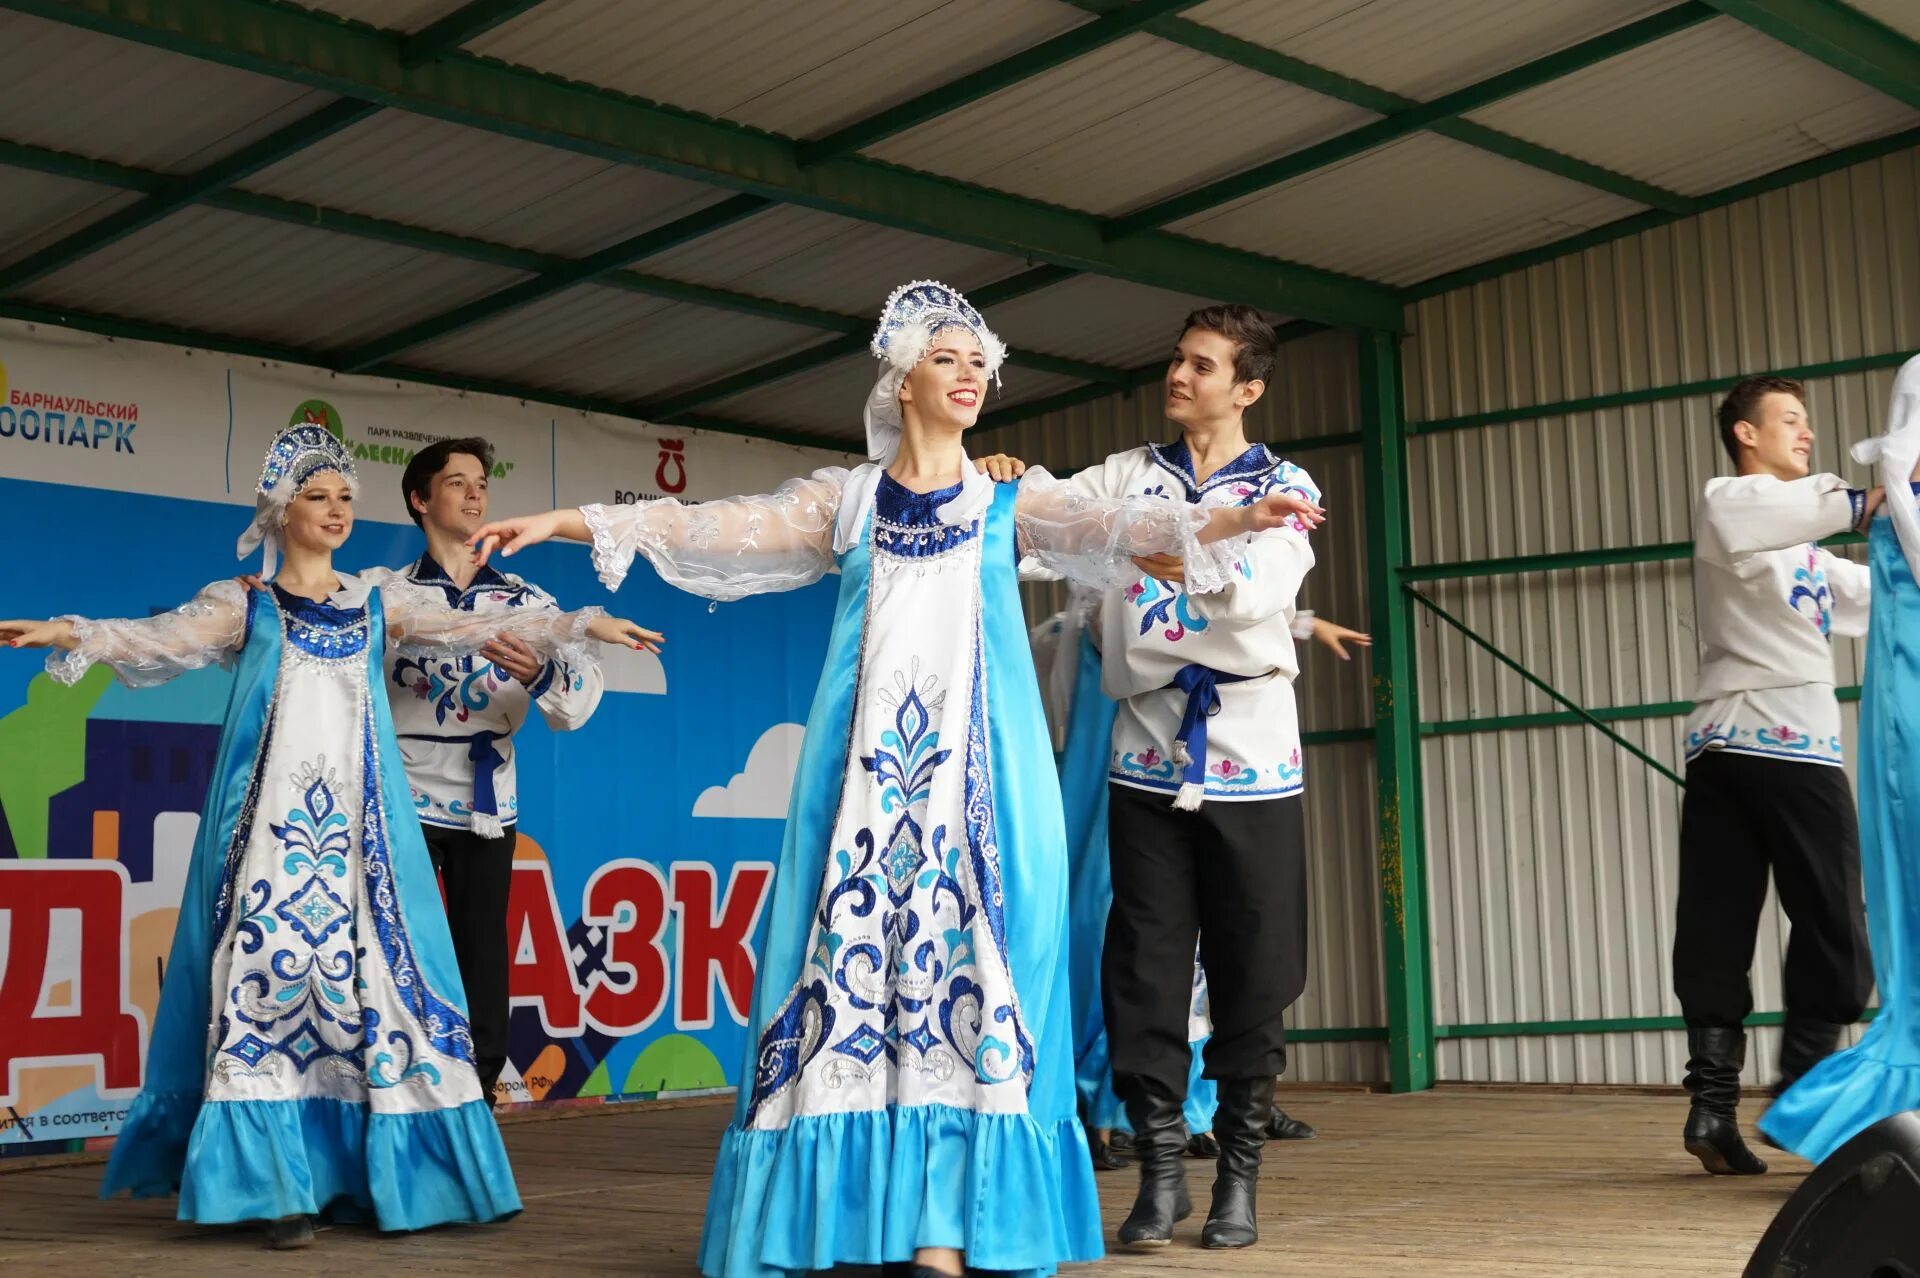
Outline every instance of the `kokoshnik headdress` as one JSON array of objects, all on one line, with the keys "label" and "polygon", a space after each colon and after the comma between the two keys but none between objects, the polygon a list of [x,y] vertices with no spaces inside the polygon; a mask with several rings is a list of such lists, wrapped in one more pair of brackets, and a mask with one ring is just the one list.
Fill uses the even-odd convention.
[{"label": "kokoshnik headdress", "polygon": [[956,290],[936,281],[919,280],[900,287],[888,298],[869,349],[887,365],[869,395],[865,415],[869,459],[886,465],[898,450],[903,425],[898,392],[908,373],[925,357],[937,332],[950,327],[965,328],[976,338],[985,357],[987,376],[997,384],[998,372],[1008,353],[1002,341],[988,328],[979,312]]},{"label": "kokoshnik headdress", "polygon": [[287,506],[314,475],[329,470],[339,473],[347,482],[352,493],[358,494],[357,476],[346,447],[322,425],[304,423],[287,428],[275,438],[266,455],[256,492],[256,509],[253,521],[237,541],[237,556],[243,559],[257,548],[264,547],[262,576],[271,576],[276,569]]}]

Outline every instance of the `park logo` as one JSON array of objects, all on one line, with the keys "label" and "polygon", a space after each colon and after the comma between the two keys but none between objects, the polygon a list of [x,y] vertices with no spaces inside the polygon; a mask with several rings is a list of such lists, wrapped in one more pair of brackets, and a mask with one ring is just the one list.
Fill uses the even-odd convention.
[{"label": "park logo", "polygon": [[11,384],[5,364],[0,362],[0,443],[34,444],[132,455],[136,452],[134,434],[139,418],[138,403],[107,402],[82,395]]},{"label": "park logo", "polygon": [[[405,467],[418,450],[448,437],[421,432],[373,426],[356,434],[349,434],[339,410],[327,400],[307,399],[295,406],[288,420],[288,426],[315,425],[323,427],[346,447],[355,462]],[[503,478],[515,468],[515,462],[496,458],[492,478]],[[397,442],[375,442],[379,440],[392,440]]]}]

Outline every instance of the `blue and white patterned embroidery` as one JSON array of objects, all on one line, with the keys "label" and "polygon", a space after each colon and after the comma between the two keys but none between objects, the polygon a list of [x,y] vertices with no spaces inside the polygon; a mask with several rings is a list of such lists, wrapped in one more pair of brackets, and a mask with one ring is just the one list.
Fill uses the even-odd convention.
[{"label": "blue and white patterned embroidery", "polygon": [[1170,642],[1178,642],[1189,634],[1207,630],[1209,622],[1191,611],[1189,599],[1184,590],[1151,577],[1143,577],[1124,590],[1124,597],[1129,605],[1140,610],[1139,634],[1144,637],[1157,625],[1165,625],[1162,636]]},{"label": "blue and white patterned embroidery", "polygon": [[1805,565],[1796,569],[1793,588],[1789,596],[1789,605],[1798,613],[1812,621],[1823,637],[1831,638],[1831,612],[1832,596],[1827,576],[1820,566],[1817,547],[1810,545],[1807,549],[1807,560]]},{"label": "blue and white patterned embroidery", "polygon": [[1797,751],[1805,751],[1814,743],[1811,735],[1785,724],[1761,728],[1754,732],[1754,738],[1759,744],[1770,748]]}]

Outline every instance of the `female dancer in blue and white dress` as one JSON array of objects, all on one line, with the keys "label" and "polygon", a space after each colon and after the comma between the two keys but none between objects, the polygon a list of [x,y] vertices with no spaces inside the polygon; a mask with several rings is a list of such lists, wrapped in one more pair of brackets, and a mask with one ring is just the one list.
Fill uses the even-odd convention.
[{"label": "female dancer in blue and white dress", "polygon": [[378,587],[332,568],[331,555],[351,532],[354,473],[343,448],[320,426],[284,431],[269,452],[242,554],[265,543],[268,574],[281,548],[287,565],[267,592],[218,581],[177,611],[148,619],[0,622],[0,639],[15,647],[51,647],[50,676],[72,684],[96,662],[110,663],[129,686],[149,686],[220,661],[236,668],[211,786],[199,826],[148,1053],[145,1081],[116,1142],[101,1193],[180,1194],[178,1217],[207,1225],[261,1219],[277,1249],[312,1241],[311,1215],[370,1216],[387,1231],[505,1218],[521,1208],[499,1134],[477,1080],[462,988],[441,903],[400,760],[382,677],[386,640],[457,654],[507,631],[549,653],[591,638],[651,648],[659,637],[591,610],[573,615],[532,609],[507,617],[450,610],[438,592],[403,584]]},{"label": "female dancer in blue and white dress", "polygon": [[1005,350],[966,300],[940,284],[918,281],[890,298],[872,349],[888,363],[866,407],[870,464],[790,482],[774,495],[681,506],[673,501],[564,511],[487,526],[475,539],[484,552],[559,536],[590,542],[603,582],[617,588],[635,554],[646,557],[665,581],[718,600],[806,585],[839,565],[839,608],[799,763],[749,1020],[751,1058],[720,1153],[698,1262],[713,1278],[745,1278],[881,1262],[958,1275],[962,1266],[1036,1276],[1102,1254],[1097,1201],[1075,1105],[1065,957],[1067,873],[1060,802],[1016,581],[1023,551],[1070,577],[1104,584],[1132,574],[1128,557],[1160,551],[1187,555],[1189,579],[1219,589],[1234,553],[1226,539],[1273,526],[1296,510],[1317,521],[1318,508],[1289,497],[1213,514],[1156,500],[1087,501],[1041,471],[998,487],[965,458],[960,436],[974,421]]}]

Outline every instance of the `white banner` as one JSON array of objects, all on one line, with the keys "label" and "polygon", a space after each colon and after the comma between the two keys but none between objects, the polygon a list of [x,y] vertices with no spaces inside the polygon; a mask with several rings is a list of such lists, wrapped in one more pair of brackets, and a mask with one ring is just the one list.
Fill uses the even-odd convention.
[{"label": "white banner", "polygon": [[415,450],[443,438],[480,436],[495,447],[494,511],[502,516],[567,505],[671,496],[690,501],[770,490],[788,478],[856,460],[844,454],[698,430],[677,429],[498,397],[104,337],[0,320],[0,476],[250,506],[262,458],[274,434],[297,421],[324,424],[352,449],[362,481],[362,517],[395,523],[407,520],[400,479]]}]

